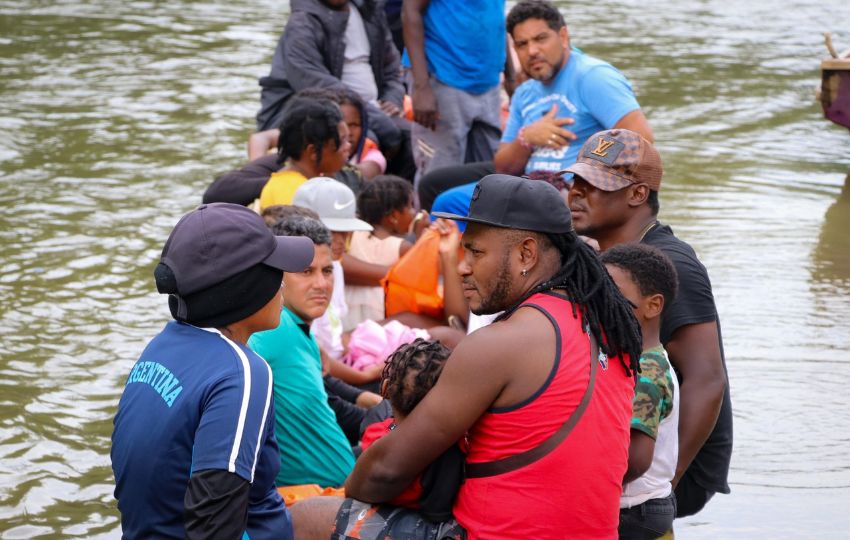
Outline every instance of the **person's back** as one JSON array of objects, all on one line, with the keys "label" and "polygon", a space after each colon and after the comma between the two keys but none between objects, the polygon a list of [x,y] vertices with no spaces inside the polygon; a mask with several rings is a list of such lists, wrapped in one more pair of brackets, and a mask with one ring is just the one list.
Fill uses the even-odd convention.
[{"label": "person's back", "polygon": [[[565,538],[598,538],[615,536],[617,527],[617,506],[628,450],[630,409],[633,379],[626,374],[623,364],[617,359],[603,361],[592,354],[590,341],[582,329],[580,319],[573,318],[571,302],[558,295],[541,293],[529,298],[523,305],[543,312],[557,331],[558,354],[549,378],[531,398],[506,410],[492,408],[475,423],[469,433],[468,467],[473,469],[475,463],[495,461],[535,448],[560,428],[580,403],[590,380],[591,368],[596,370],[590,401],[580,420],[562,443],[547,456],[529,465],[507,473],[479,478],[467,478],[460,491],[455,509],[456,517],[473,538],[513,538],[550,537],[553,527]],[[480,331],[499,332],[500,322]],[[494,509],[500,509],[498,520],[491,517]]]},{"label": "person's back", "polygon": [[[730,493],[727,480],[733,441],[733,423],[732,408],[725,363],[725,355],[722,343],[721,327],[708,272],[690,245],[677,237],[669,226],[656,223],[644,237],[642,242],[658,249],[668,256],[675,266],[680,282],[678,295],[662,315],[660,335],[661,341],[666,346],[676,331],[684,326],[713,320],[717,330],[717,349],[720,357],[725,388],[716,422],[709,435],[688,467],[687,473],[680,481],[677,490],[686,486],[685,480],[713,493]],[[694,504],[700,507],[706,503],[706,499]],[[702,496],[695,496],[698,502]]]},{"label": "person's back", "polygon": [[[131,372],[116,415],[112,454],[116,477],[116,495],[122,515],[122,529],[127,537],[161,537],[182,538],[185,534],[183,519],[183,499],[191,472],[182,465],[192,462],[193,468],[203,469],[216,464],[211,461],[213,454],[193,455],[196,440],[200,449],[205,445],[197,439],[216,440],[222,449],[221,456],[231,455],[225,446],[233,443],[235,433],[209,432],[197,404],[202,402],[212,393],[236,384],[243,379],[242,370],[250,371],[255,385],[265,393],[271,375],[262,360],[245,347],[235,350],[233,343],[214,331],[203,330],[183,323],[171,322],[147,347]],[[269,455],[271,464],[277,462],[277,448],[273,443],[261,447],[258,451]],[[252,500],[266,495],[262,492],[252,494]],[[268,420],[263,430],[273,430],[273,426]],[[143,432],[145,436],[134,437],[129,434]],[[245,456],[240,455],[239,462],[241,467]],[[159,454],[159,459],[145,459]],[[262,490],[266,485],[255,484]],[[247,470],[249,478],[254,471]]]},{"label": "person's back", "polygon": [[147,346],[129,374],[114,421],[111,458],[124,538],[202,538],[211,537],[292,538],[290,517],[273,484],[279,461],[273,423],[272,376],[267,364],[245,345],[251,333],[277,326],[282,302],[280,283],[285,270],[301,271],[313,255],[312,245],[299,239],[275,239],[258,215],[245,207],[229,204],[212,204],[199,207],[182,218],[169,235],[154,274],[159,293],[166,294],[173,319]]}]

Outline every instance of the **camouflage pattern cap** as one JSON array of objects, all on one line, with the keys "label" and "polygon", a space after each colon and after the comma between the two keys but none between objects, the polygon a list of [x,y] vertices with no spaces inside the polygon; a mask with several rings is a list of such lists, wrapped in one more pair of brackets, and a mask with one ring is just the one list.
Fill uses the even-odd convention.
[{"label": "camouflage pattern cap", "polygon": [[659,191],[663,172],[660,155],[653,145],[637,133],[626,129],[613,129],[599,132],[590,137],[580,151],[576,162],[560,173],[571,172],[602,191],[617,191],[632,184],[645,183],[652,191]]}]

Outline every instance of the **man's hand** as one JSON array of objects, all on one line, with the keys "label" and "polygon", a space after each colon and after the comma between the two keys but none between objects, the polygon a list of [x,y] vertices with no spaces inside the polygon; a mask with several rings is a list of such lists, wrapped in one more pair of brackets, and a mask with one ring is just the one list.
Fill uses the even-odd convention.
[{"label": "man's hand", "polygon": [[528,143],[535,147],[561,148],[565,146],[570,142],[576,139],[575,133],[563,128],[564,125],[569,125],[574,123],[574,119],[570,118],[555,118],[558,110],[558,105],[554,104],[550,110],[542,118],[526,127],[523,134]]},{"label": "man's hand", "polygon": [[402,110],[397,106],[393,103],[388,101],[379,101],[378,103],[380,110],[388,116],[393,117],[398,117],[402,115]]},{"label": "man's hand", "polygon": [[414,114],[414,121],[428,129],[434,130],[439,115],[435,96],[429,82],[427,81],[423,84],[415,84],[413,90],[411,98]]},{"label": "man's hand", "polygon": [[379,395],[372,392],[365,391],[356,398],[355,404],[361,407],[370,408],[376,405],[381,402],[383,398]]},{"label": "man's hand", "polygon": [[458,226],[454,221],[440,218],[431,225],[440,235],[439,247],[438,248],[441,257],[453,257],[456,259],[460,247],[461,239],[461,235]]}]

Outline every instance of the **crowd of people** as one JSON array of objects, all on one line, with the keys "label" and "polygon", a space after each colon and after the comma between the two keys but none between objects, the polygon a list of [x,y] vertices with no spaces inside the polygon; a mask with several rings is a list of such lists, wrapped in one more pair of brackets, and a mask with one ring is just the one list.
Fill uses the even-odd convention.
[{"label": "crowd of people", "polygon": [[658,219],[663,170],[653,133],[628,80],[617,68],[572,46],[563,14],[547,0],[521,0],[505,15],[504,0],[292,0],[289,18],[273,56],[270,74],[262,78],[257,130],[248,140],[248,163],[213,180],[198,207],[182,217],[169,235],[154,273],[157,290],[166,295],[173,320],[150,342],[130,372],[115,418],[111,457],[125,538],[499,538],[659,538],[672,531],[674,518],[696,514],[716,493],[726,493],[732,442],[731,404],[719,320],[707,271],[691,247]]}]

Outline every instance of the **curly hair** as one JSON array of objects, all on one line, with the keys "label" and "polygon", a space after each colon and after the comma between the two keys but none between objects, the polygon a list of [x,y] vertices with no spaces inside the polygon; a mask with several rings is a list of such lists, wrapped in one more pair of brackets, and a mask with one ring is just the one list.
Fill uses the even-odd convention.
[{"label": "curly hair", "polygon": [[316,219],[320,219],[319,215],[313,210],[299,206],[293,205],[271,205],[262,210],[261,216],[264,220],[267,226],[271,229],[281,220],[290,218],[294,216],[307,217]]},{"label": "curly hair", "polygon": [[357,198],[357,208],[359,217],[373,226],[380,224],[381,220],[395,210],[404,208],[410,203],[413,192],[412,186],[410,182],[400,177],[392,175],[380,175],[367,182]]},{"label": "curly hair", "polygon": [[638,287],[641,295],[646,296],[659,294],[663,296],[665,309],[672,303],[675,298],[678,286],[678,279],[676,270],[671,260],[661,251],[655,247],[644,244],[622,244],[610,248],[601,255],[601,261],[605,264],[615,266],[629,273],[631,278]]},{"label": "curly hair", "polygon": [[271,229],[276,236],[303,236],[311,239],[315,245],[331,245],[331,233],[323,223],[317,219],[300,215],[291,215],[277,222]]},{"label": "curly hair", "polygon": [[288,159],[300,159],[308,145],[313,144],[316,150],[316,166],[320,164],[322,152],[324,145],[332,140],[338,149],[341,143],[338,126],[343,119],[342,114],[336,102],[325,98],[310,98],[302,96],[295,96],[287,103],[280,126],[280,136],[278,140],[278,163],[282,164]]},{"label": "curly hair", "polygon": [[565,20],[559,10],[549,2],[544,0],[522,0],[511,9],[506,20],[506,28],[508,33],[512,35],[515,26],[530,19],[541,19],[545,21],[551,30],[557,31],[566,26]]},{"label": "curly hair", "polygon": [[450,355],[451,351],[439,342],[418,338],[409,344],[402,345],[386,360],[381,379],[383,397],[388,399],[394,410],[403,415],[408,415],[434,385],[439,377],[446,361]]}]

